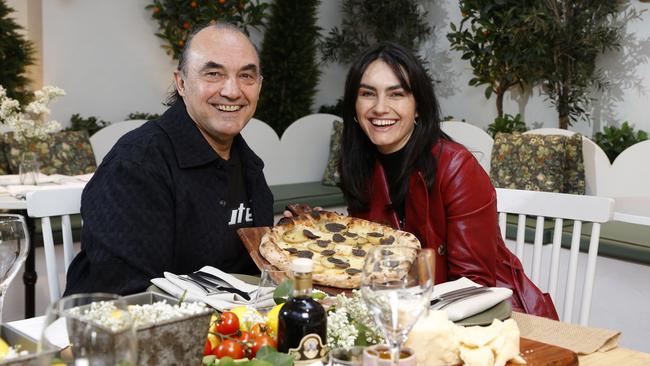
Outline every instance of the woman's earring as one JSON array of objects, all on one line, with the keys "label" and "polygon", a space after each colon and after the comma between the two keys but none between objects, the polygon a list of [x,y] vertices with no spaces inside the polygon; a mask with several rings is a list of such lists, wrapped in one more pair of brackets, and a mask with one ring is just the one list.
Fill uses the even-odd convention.
[{"label": "woman's earring", "polygon": [[413,121],[415,127],[416,126],[418,125],[417,119],[414,119],[414,123]]},{"label": "woman's earring", "polygon": [[360,123],[359,122],[356,116],[354,116],[353,119],[356,123]]}]

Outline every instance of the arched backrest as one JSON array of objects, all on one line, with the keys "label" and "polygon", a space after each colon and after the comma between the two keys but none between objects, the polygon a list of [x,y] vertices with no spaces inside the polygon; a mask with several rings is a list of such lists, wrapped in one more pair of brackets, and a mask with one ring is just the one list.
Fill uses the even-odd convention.
[{"label": "arched backrest", "polygon": [[115,144],[123,135],[147,122],[147,120],[129,120],[120,122],[113,123],[101,129],[92,135],[89,139],[94,153],[97,166],[99,166],[105,156]]},{"label": "arched backrest", "polygon": [[[516,247],[515,254],[524,263],[526,258],[524,252],[524,246],[527,217],[535,217],[536,222],[532,256],[532,271],[526,271],[534,282],[540,289],[548,291],[556,304],[558,300],[558,284],[560,264],[560,250],[564,227],[563,220],[573,220],[573,228],[572,232],[566,282],[564,282],[563,307],[560,313],[562,321],[571,322],[576,289],[576,281],[578,270],[578,257],[583,223],[591,223],[592,227],[591,231],[579,313],[579,324],[587,325],[589,316],[599,242],[601,224],[611,220],[613,215],[614,200],[610,198],[547,192],[506,189],[497,188],[497,210],[499,214],[499,223],[502,236],[506,241],[507,214],[517,215]],[[554,221],[550,259],[544,260],[542,254],[545,223],[546,218]],[[547,287],[541,284],[542,273],[548,280]],[[548,269],[542,271],[543,262]]]},{"label": "arched backrest", "polygon": [[[611,184],[608,179],[611,175],[611,166],[608,158],[604,151],[592,140],[582,135],[582,141],[583,157],[585,173],[585,193],[588,195],[608,196]],[[555,128],[542,128],[527,131],[525,134],[556,135],[571,136],[577,132]]]},{"label": "arched backrest", "polygon": [[647,168],[647,161],[650,156],[650,140],[646,140],[635,144],[627,148],[617,157],[613,163],[610,177],[617,183],[613,184],[608,194],[613,197],[650,196],[650,169]]},{"label": "arched backrest", "polygon": [[77,185],[73,186],[67,186],[53,187],[50,189],[33,191],[26,194],[27,210],[28,216],[41,219],[42,231],[46,264],[47,275],[49,286],[50,299],[52,302],[61,297],[61,287],[59,281],[58,269],[55,252],[52,228],[50,218],[57,216],[61,216],[61,223],[63,240],[64,258],[64,272],[66,272],[75,255],[72,236],[72,229],[70,219],[70,215],[80,213],[81,197],[84,185]]},{"label": "arched backrest", "polygon": [[342,118],[329,114],[311,114],[295,121],[286,129],[280,139],[271,127],[261,121],[253,119],[242,131],[242,135],[248,144],[262,159],[265,165],[264,173],[269,185],[274,185],[321,181],[329,156],[330,138],[332,131],[333,122]]},{"label": "arched backrest", "polygon": [[482,129],[469,123],[453,121],[445,121],[441,123],[441,130],[451,137],[455,141],[465,146],[470,151],[471,151],[485,171],[489,174],[490,168],[491,153],[494,142],[491,136]]}]

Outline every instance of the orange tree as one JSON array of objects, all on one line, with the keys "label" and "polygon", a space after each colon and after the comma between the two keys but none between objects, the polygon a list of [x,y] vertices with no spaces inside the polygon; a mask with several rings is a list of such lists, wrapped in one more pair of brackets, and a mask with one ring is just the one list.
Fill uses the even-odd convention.
[{"label": "orange tree", "polygon": [[179,57],[188,35],[196,25],[219,21],[229,22],[239,27],[248,34],[247,28],[262,26],[266,16],[265,11],[268,5],[257,0],[155,0],[145,8],[151,11],[153,18],[158,22],[159,30],[156,35],[168,42],[162,46],[175,60]]}]

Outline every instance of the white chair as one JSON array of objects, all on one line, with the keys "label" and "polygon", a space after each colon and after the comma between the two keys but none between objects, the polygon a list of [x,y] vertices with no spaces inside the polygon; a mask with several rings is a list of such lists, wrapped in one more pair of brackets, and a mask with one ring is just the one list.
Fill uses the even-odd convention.
[{"label": "white chair", "polygon": [[123,136],[126,133],[144,124],[148,120],[129,120],[120,122],[113,123],[101,129],[95,133],[89,138],[94,154],[97,166],[99,166],[105,156],[115,144],[119,138]]},{"label": "white chair", "polygon": [[441,123],[441,130],[455,141],[465,146],[476,158],[480,164],[488,174],[490,173],[491,155],[492,149],[494,142],[491,136],[482,129],[469,123],[453,121],[446,121]]},{"label": "white chair", "polygon": [[[587,326],[590,310],[592,293],[594,282],[601,224],[611,220],[613,215],[614,200],[610,198],[545,192],[505,189],[497,188],[497,205],[501,234],[505,240],[507,214],[518,214],[515,255],[524,263],[524,240],[527,216],[536,216],[535,236],[533,246],[531,279],[538,287],[549,292],[553,300],[557,305],[557,298],[561,243],[564,219],[573,220],[573,226],[567,275],[563,296],[564,302],[560,316],[563,322],[571,322],[576,289],[576,279],[578,272],[578,259],[582,227],[583,222],[592,223],[588,253],[579,313],[579,324]],[[546,217],[555,220],[550,259],[543,262],[549,265],[547,273],[548,284],[546,288],[541,283],[544,222]]]},{"label": "white chair", "polygon": [[81,197],[83,186],[77,186],[73,187],[58,187],[51,189],[28,192],[26,196],[27,208],[27,212],[28,216],[41,219],[42,230],[47,276],[49,285],[50,301],[54,301],[61,297],[61,287],[59,281],[59,272],[55,252],[52,228],[50,218],[56,216],[61,216],[61,222],[63,241],[64,265],[64,272],[66,272],[75,255],[72,236],[72,229],[70,219],[70,215],[80,213]]}]

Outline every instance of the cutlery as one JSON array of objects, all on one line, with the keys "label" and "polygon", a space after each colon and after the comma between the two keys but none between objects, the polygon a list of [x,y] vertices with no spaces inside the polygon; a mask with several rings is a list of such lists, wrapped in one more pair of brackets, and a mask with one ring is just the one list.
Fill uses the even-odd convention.
[{"label": "cutlery", "polygon": [[477,296],[481,295],[481,294],[489,291],[490,290],[486,288],[484,290],[467,294],[461,297],[457,297],[452,299],[444,300],[443,300],[439,302],[435,305],[430,308],[433,310],[440,310],[445,308],[449,306],[454,303],[468,299]]},{"label": "cutlery", "polygon": [[204,272],[197,271],[193,273],[187,274],[188,278],[200,283],[205,287],[211,290],[224,291],[239,295],[246,300],[250,302],[250,295],[246,292],[231,286],[225,281],[214,275]]},{"label": "cutlery", "polygon": [[486,287],[479,287],[471,286],[459,289],[442,294],[431,300],[431,306],[437,307],[440,306],[446,306],[451,303],[457,301],[462,300],[468,297],[474,296],[483,293],[488,292],[490,289]]}]

